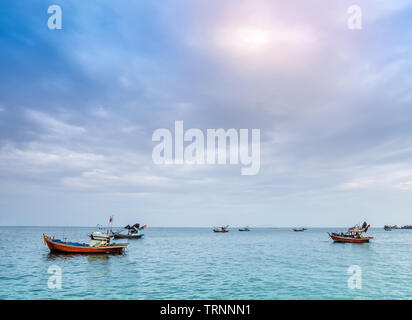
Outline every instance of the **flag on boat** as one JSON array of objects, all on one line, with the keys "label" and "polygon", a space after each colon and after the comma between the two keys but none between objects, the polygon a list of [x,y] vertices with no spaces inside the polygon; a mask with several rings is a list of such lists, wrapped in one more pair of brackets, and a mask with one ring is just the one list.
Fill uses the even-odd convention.
[{"label": "flag on boat", "polygon": [[114,216],[110,216],[109,223],[112,223],[113,217]]}]

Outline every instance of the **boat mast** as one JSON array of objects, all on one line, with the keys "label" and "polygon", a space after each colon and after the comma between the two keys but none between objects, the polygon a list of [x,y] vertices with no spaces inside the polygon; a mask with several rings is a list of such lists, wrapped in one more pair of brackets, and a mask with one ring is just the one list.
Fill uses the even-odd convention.
[{"label": "boat mast", "polygon": [[112,234],[112,230],[113,220],[114,215],[112,215],[111,217],[110,215],[108,229],[107,233],[110,234]]}]

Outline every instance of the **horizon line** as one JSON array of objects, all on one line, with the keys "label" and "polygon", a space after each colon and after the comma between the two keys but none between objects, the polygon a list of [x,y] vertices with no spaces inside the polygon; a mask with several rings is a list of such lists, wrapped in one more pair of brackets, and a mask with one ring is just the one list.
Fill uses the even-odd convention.
[{"label": "horizon line", "polygon": [[[46,226],[48,225],[0,225],[0,228],[7,227],[30,227],[43,228],[41,227],[49,228],[53,227],[64,228],[95,228],[98,226],[76,226],[52,225]],[[213,228],[217,226],[149,226],[146,228]],[[274,228],[278,229],[289,228],[301,228],[302,226],[247,226],[253,228]],[[303,226],[305,228],[346,228],[349,226]],[[245,227],[243,224],[238,226],[227,227],[230,228],[236,228]],[[384,225],[380,226],[369,227],[372,228],[383,228]],[[119,226],[112,226],[112,228],[123,228],[125,227]],[[108,226],[103,228],[109,228]]]}]

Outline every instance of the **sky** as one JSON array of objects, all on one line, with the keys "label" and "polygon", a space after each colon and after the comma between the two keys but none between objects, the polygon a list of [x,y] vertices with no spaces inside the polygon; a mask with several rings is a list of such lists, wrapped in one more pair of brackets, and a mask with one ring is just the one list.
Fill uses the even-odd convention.
[{"label": "sky", "polygon": [[[107,223],[109,216],[114,215],[114,224],[119,226],[137,222],[153,226],[214,226],[219,225],[277,227],[304,226],[348,226],[367,220],[372,226],[412,224],[412,0],[309,0],[272,1],[264,0],[167,0],[163,1],[55,0],[1,0],[0,5],[0,225],[71,226],[93,226]],[[184,128],[260,129],[261,165],[258,175],[240,175],[240,165],[155,165],[152,159],[152,134],[158,127],[173,130],[175,121],[184,121]],[[62,8],[62,30],[49,29],[47,8],[54,3]],[[348,29],[348,8],[355,3],[362,8],[362,29]]]}]

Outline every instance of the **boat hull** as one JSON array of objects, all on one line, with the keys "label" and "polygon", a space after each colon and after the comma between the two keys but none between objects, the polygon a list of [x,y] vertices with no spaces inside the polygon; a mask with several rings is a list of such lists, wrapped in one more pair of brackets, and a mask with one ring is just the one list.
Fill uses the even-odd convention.
[{"label": "boat hull", "polygon": [[112,236],[116,239],[139,239],[143,237],[144,235],[145,234],[131,235],[125,235],[119,234],[115,234]]},{"label": "boat hull", "polygon": [[357,243],[365,243],[370,241],[374,237],[365,237],[359,238],[345,237],[334,235],[330,233],[329,234],[329,235],[334,242],[338,242]]},{"label": "boat hull", "polygon": [[218,233],[226,233],[230,231],[227,230],[222,230],[224,231],[218,230],[213,230],[213,232]]},{"label": "boat hull", "polygon": [[111,254],[116,253],[122,253],[125,248],[129,246],[129,243],[124,244],[108,245],[98,247],[94,247],[78,245],[71,245],[64,242],[57,242],[49,237],[44,236],[44,241],[46,245],[47,245],[51,252],[70,253],[77,253],[92,254],[96,253],[100,254],[105,253]]}]

